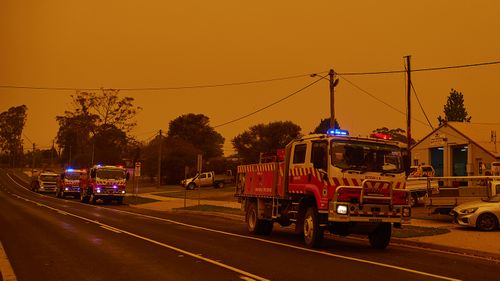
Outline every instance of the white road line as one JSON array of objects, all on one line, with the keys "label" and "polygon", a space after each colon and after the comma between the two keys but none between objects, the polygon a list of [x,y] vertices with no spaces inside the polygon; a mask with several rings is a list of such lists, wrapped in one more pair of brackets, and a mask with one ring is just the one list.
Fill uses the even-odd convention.
[{"label": "white road line", "polygon": [[[323,251],[306,248],[274,241],[264,239],[255,237],[242,235],[193,225],[188,224],[172,220],[136,213],[115,209],[115,211],[162,221],[187,227],[226,235],[241,238],[248,239],[281,246],[309,252],[352,261],[384,267],[420,275],[432,277],[445,280],[456,281],[460,281],[460,279],[453,278],[420,271],[402,267],[358,258],[335,254]],[[95,223],[95,222],[86,218],[80,217],[82,219]],[[20,186],[22,186],[16,182],[8,175],[11,180]],[[67,214],[78,217],[80,216],[69,213]],[[57,210],[49,206],[46,206],[47,208]],[[32,201],[33,203],[38,204],[37,202]],[[124,233],[130,234],[123,230]]]},{"label": "white road line", "polygon": [[2,280],[7,281],[16,281],[17,279],[12,268],[8,258],[6,254],[2,245],[1,240],[0,242],[0,270],[2,278]]},{"label": "white road line", "polygon": [[[268,281],[268,279],[253,274],[232,266],[216,261],[182,249],[149,238],[130,232],[101,223],[72,213],[67,212],[66,214],[82,220],[96,224],[105,229],[119,233],[123,233],[133,237],[147,241],[152,243],[181,253],[185,255],[190,256],[194,258],[220,267],[254,279],[255,280]],[[57,212],[61,211],[61,210],[44,204],[38,203],[34,201],[28,199],[29,203],[30,202]]]}]

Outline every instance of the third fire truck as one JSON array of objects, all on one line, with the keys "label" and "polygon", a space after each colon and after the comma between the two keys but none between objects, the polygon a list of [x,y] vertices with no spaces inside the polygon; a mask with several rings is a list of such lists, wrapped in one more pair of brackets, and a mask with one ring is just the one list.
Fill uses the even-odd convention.
[{"label": "third fire truck", "polygon": [[327,134],[316,134],[303,137],[288,144],[280,157],[279,153],[270,161],[261,159],[261,163],[238,166],[236,195],[245,211],[247,227],[251,233],[266,235],[271,233],[275,222],[285,227],[294,223],[296,232],[303,234],[306,246],[315,247],[320,245],[325,230],[338,235],[367,234],[372,247],[382,249],[389,244],[393,226],[397,227],[410,222],[411,209],[409,205],[409,195],[405,189],[405,173],[403,163],[402,148],[397,141],[387,140],[386,136],[378,135],[368,138],[350,137],[346,130],[329,130]]}]

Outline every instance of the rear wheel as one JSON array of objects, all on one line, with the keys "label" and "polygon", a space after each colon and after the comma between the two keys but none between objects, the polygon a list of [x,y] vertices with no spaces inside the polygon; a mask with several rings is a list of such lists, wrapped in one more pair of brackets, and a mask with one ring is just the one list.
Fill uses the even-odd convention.
[{"label": "rear wheel", "polygon": [[320,226],[319,221],[318,214],[315,207],[309,207],[306,212],[304,217],[303,228],[304,241],[307,247],[316,247],[320,246],[323,240],[324,233],[322,228]]},{"label": "rear wheel", "polygon": [[246,216],[245,220],[246,220],[248,230],[252,233],[254,234],[263,235],[267,235],[271,233],[273,225],[273,223],[274,222],[261,219],[258,219],[258,213],[257,206],[255,202],[251,202],[247,209]]},{"label": "rear wheel", "polygon": [[381,223],[373,232],[369,234],[369,241],[371,246],[376,249],[385,249],[388,245],[391,239],[392,227],[390,223]]},{"label": "rear wheel", "polygon": [[494,230],[499,227],[498,226],[498,220],[495,215],[494,215],[490,213],[484,213],[479,216],[476,223],[476,226],[479,230],[484,231],[490,231]]}]

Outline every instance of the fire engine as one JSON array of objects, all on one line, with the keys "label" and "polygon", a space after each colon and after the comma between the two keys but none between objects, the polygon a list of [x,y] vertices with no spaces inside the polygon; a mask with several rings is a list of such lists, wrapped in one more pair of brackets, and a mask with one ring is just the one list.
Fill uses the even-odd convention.
[{"label": "fire engine", "polygon": [[129,175],[125,168],[118,166],[108,166],[96,165],[90,169],[85,175],[83,175],[80,181],[80,198],[81,202],[95,204],[98,199],[102,199],[106,203],[111,202],[111,200],[115,200],[121,205],[126,194],[126,183],[129,177]]},{"label": "fire engine", "polygon": [[277,153],[271,161],[261,159],[260,163],[238,166],[237,175],[236,197],[242,205],[248,230],[254,234],[267,235],[271,233],[275,222],[283,226],[295,225],[295,231],[302,234],[307,247],[316,247],[321,244],[325,230],[338,235],[360,234],[368,235],[370,245],[374,248],[383,249],[389,244],[393,227],[399,227],[410,222],[411,209],[409,205],[409,194],[405,187],[405,172],[403,163],[402,144],[377,135],[365,138],[349,136],[348,131],[337,129],[330,129],[327,134],[313,134],[291,141],[281,153]]},{"label": "fire engine", "polygon": [[67,195],[78,196],[80,195],[80,187],[79,185],[81,176],[87,172],[84,170],[68,168],[62,173],[61,173],[59,178],[57,182],[56,197],[63,198]]}]

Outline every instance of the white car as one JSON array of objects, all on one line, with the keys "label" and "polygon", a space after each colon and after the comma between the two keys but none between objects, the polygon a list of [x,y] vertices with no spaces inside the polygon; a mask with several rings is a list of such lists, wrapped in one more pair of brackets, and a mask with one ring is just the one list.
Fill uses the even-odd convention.
[{"label": "white car", "polygon": [[499,228],[500,214],[500,196],[497,195],[488,199],[484,199],[480,201],[474,201],[461,204],[456,207],[452,210],[450,214],[454,217],[454,222],[460,225],[465,226],[474,227],[482,231],[490,231],[495,230]]}]

